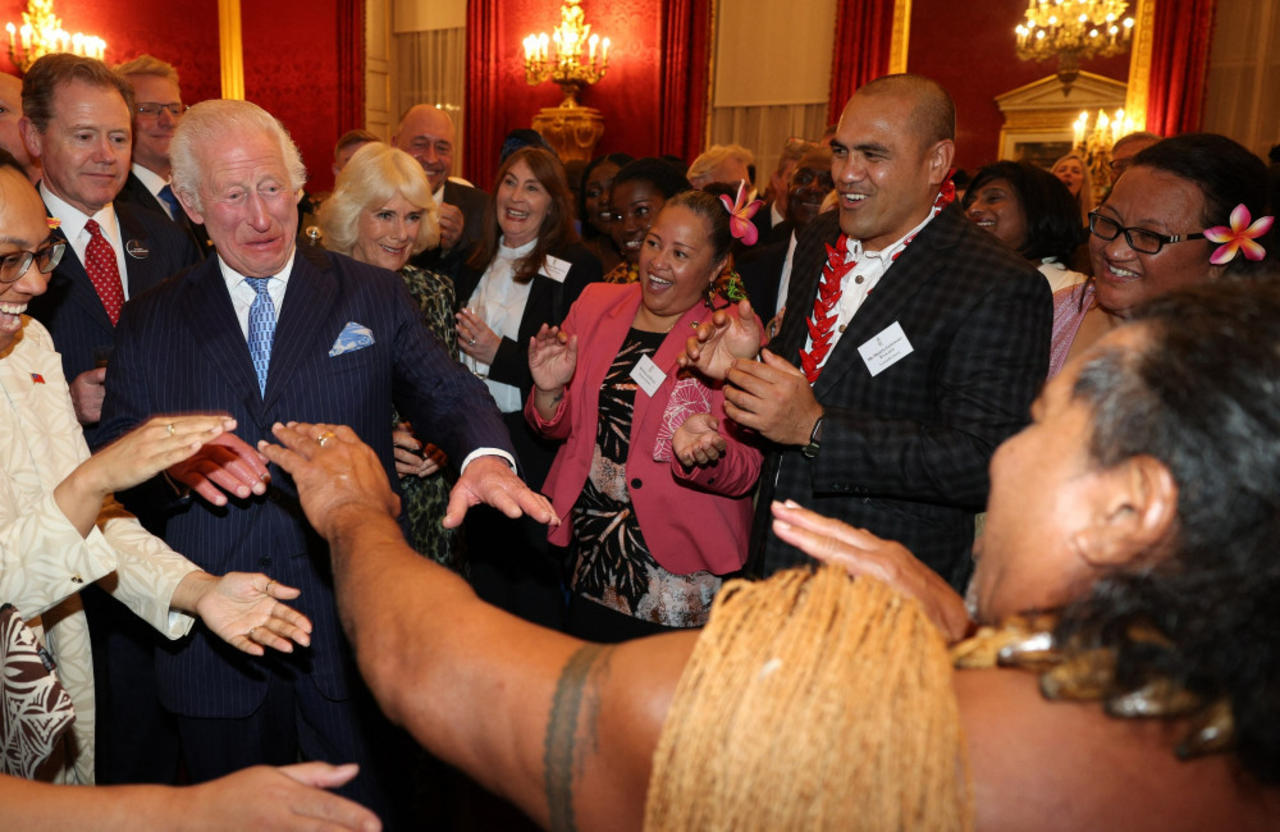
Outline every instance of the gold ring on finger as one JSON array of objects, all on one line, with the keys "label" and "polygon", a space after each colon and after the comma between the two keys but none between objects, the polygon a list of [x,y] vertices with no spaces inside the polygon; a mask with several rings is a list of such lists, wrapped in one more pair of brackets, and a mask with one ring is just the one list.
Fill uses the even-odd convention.
[{"label": "gold ring on finger", "polygon": [[325,447],[328,442],[336,438],[336,434],[331,431],[325,431],[319,435],[316,440],[320,447]]},{"label": "gold ring on finger", "polygon": [[166,426],[168,436],[173,436],[175,433],[175,427],[173,423],[168,423]]}]

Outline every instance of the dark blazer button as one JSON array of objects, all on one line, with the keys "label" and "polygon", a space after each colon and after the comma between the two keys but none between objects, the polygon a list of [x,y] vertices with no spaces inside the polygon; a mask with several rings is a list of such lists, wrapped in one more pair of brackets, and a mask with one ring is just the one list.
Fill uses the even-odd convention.
[{"label": "dark blazer button", "polygon": [[642,487],[642,480],[639,478],[633,478],[631,482],[631,487],[638,489]]}]

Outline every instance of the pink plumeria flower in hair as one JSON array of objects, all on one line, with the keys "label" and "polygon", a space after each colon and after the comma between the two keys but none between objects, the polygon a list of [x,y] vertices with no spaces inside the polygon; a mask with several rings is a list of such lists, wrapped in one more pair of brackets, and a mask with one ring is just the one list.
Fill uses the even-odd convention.
[{"label": "pink plumeria flower in hair", "polygon": [[730,215],[730,229],[732,236],[741,241],[748,246],[754,245],[758,238],[758,231],[751,219],[763,204],[763,200],[757,199],[748,202],[746,198],[745,181],[741,179],[735,200],[731,201],[727,195],[721,195],[719,198]]},{"label": "pink plumeria flower in hair", "polygon": [[1251,215],[1249,209],[1241,202],[1232,211],[1230,217],[1230,226],[1216,226],[1204,230],[1204,237],[1212,242],[1221,244],[1210,257],[1210,262],[1215,265],[1222,265],[1232,261],[1238,252],[1243,253],[1248,260],[1260,261],[1266,256],[1265,248],[1256,241],[1271,229],[1274,218],[1270,216],[1264,216],[1251,223]]}]

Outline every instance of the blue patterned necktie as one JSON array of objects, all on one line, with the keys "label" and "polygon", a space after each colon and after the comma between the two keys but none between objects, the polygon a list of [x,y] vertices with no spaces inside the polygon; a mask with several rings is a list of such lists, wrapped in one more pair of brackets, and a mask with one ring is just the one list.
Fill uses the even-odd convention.
[{"label": "blue patterned necktie", "polygon": [[268,283],[271,278],[245,278],[255,290],[256,296],[249,310],[248,345],[251,358],[259,382],[260,394],[264,395],[270,361],[274,331],[276,323],[276,314],[274,304],[268,292]]},{"label": "blue patterned necktie", "polygon": [[166,184],[158,193],[160,200],[168,206],[170,217],[176,221],[181,217],[181,209],[178,200],[172,190],[170,185]]}]

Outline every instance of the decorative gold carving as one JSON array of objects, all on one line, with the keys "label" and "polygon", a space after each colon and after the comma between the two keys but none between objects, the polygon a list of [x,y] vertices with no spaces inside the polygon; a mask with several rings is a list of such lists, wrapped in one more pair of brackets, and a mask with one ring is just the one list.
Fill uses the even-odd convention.
[{"label": "decorative gold carving", "polygon": [[1153,48],[1154,19],[1158,0],[1136,0],[1136,23],[1130,61],[1127,93],[1124,108],[1126,112],[1144,123],[1146,119]]},{"label": "decorative gold carving", "polygon": [[604,132],[604,120],[600,112],[594,108],[578,106],[543,107],[533,119],[532,126],[556,151],[563,163],[573,160],[588,161],[593,158],[595,147]]}]

